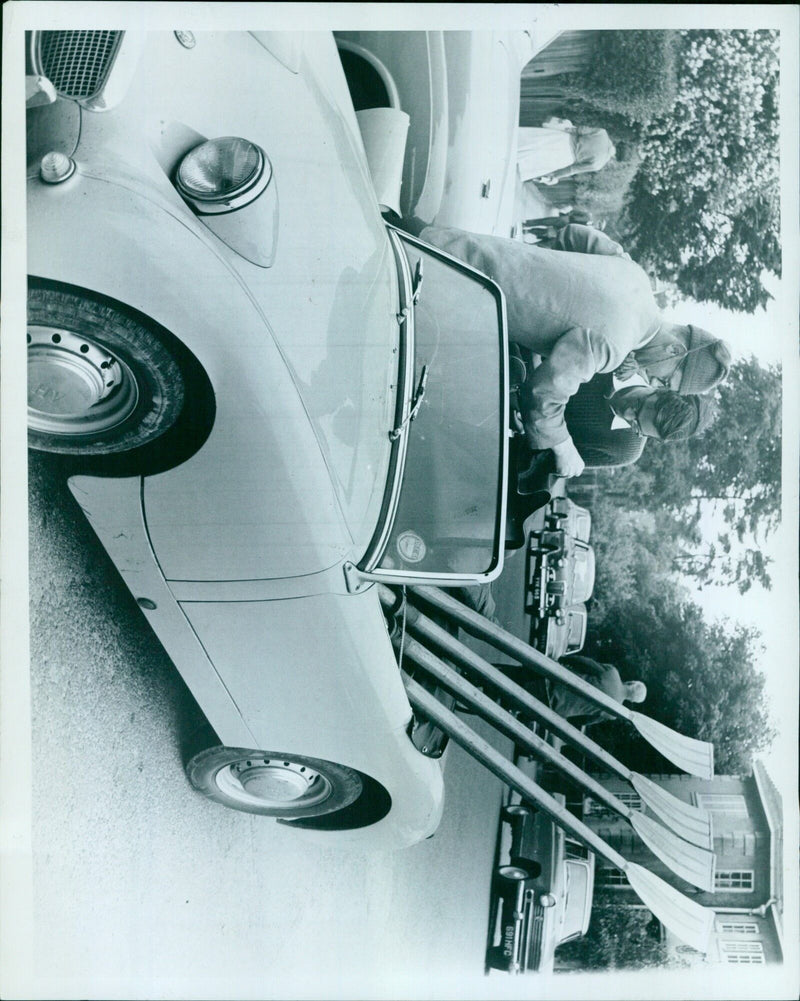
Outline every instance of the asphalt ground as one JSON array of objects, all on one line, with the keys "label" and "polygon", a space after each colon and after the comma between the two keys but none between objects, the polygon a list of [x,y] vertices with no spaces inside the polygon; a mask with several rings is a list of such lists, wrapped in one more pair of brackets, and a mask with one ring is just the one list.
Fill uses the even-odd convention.
[{"label": "asphalt ground", "polygon": [[[51,997],[383,997],[486,996],[498,988],[497,974],[486,980],[483,965],[501,783],[452,745],[445,756],[446,806],[442,824],[433,839],[396,853],[355,851],[299,843],[274,821],[226,810],[197,796],[184,779],[180,743],[201,719],[197,706],[67,490],[65,468],[52,458],[29,452],[32,768],[33,778],[33,929],[37,995]],[[493,738],[508,753],[508,742]]]}]

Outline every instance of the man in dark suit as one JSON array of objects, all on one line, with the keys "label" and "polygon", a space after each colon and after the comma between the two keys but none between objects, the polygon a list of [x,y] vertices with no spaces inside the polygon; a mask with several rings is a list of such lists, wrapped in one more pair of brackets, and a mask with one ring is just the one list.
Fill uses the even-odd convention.
[{"label": "man in dark suit", "polygon": [[[612,374],[600,374],[581,386],[577,393],[568,401],[565,411],[566,426],[586,467],[610,467],[631,464],[640,457],[648,437],[663,441],[680,440],[700,434],[712,423],[715,413],[713,401],[705,395],[682,395],[673,391],[647,385],[644,379],[634,374],[625,380],[619,380]],[[526,495],[544,470],[542,452],[535,452],[532,464],[518,479],[518,489]],[[521,403],[524,409],[524,386]]]},{"label": "man in dark suit", "polygon": [[583,385],[567,404],[565,417],[568,428],[586,467],[627,465],[638,460],[648,437],[667,442],[700,435],[713,421],[715,414],[714,402],[707,396],[696,394],[679,394],[673,391],[641,384],[635,378],[620,386],[612,375],[599,375]]},{"label": "man in dark suit", "polygon": [[[529,444],[534,449],[552,449],[559,475],[579,476],[584,464],[565,423],[565,405],[571,397],[598,373],[613,373],[632,352],[648,348],[647,372],[661,379],[671,378],[684,363],[692,341],[700,352],[714,339],[704,331],[668,321],[657,306],[647,273],[623,253],[611,252],[595,231],[584,232],[588,244],[575,251],[542,249],[515,240],[435,226],[419,227],[419,220],[407,220],[403,225],[426,241],[460,259],[493,278],[505,292],[509,340],[543,357],[543,363],[529,373],[531,393],[527,396],[524,427]],[[565,227],[576,241],[586,227]]]}]

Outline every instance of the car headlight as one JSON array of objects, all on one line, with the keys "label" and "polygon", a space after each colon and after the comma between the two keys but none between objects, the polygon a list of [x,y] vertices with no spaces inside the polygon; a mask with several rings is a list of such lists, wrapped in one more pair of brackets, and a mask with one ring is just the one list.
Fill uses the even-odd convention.
[{"label": "car headlight", "polygon": [[224,137],[205,141],[188,152],[179,163],[175,179],[178,190],[197,212],[203,214],[215,214],[231,212],[252,202],[269,184],[272,174],[271,164],[261,148],[248,140],[236,137]]},{"label": "car headlight", "polygon": [[555,895],[551,893],[544,893],[540,896],[539,901],[540,905],[545,908],[550,908],[555,906],[557,901]]}]

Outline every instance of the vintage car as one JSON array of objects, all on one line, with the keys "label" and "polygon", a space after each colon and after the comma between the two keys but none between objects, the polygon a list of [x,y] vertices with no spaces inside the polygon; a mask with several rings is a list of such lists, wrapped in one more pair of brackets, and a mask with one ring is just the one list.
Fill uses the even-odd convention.
[{"label": "vintage car", "polygon": [[[521,802],[518,796],[512,794],[501,815],[501,843],[498,866],[495,873],[492,907],[490,911],[490,937],[486,957],[487,967],[518,974],[527,972],[548,973],[553,972],[556,948],[583,935],[588,931],[592,908],[595,859],[594,854],[569,837],[544,814]],[[529,759],[520,759],[517,763],[526,771],[535,773],[536,765]],[[553,796],[564,805],[564,795],[556,792]]]},{"label": "vintage car", "polygon": [[443,802],[442,766],[411,743],[412,714],[374,583],[462,585],[490,581],[502,570],[508,421],[507,343],[502,292],[486,277],[384,223],[350,94],[333,35],[256,32],[181,32],[39,31],[28,37],[28,271],[29,446],[61,456],[75,498],[209,721],[211,732],[185,766],[193,787],[217,803],[369,846],[410,845],[436,830]]},{"label": "vintage car", "polygon": [[544,40],[525,31],[351,31],[334,33],[357,113],[377,108],[391,108],[409,115],[398,210],[401,215],[440,225],[505,236],[521,236],[523,191],[516,172],[521,72]]},{"label": "vintage car", "polygon": [[537,519],[528,537],[526,609],[531,616],[531,642],[549,656],[556,659],[579,652],[585,643],[587,626],[586,604],[594,589],[595,567],[594,551],[589,542],[592,515],[566,496],[553,498],[541,512],[537,512]]}]

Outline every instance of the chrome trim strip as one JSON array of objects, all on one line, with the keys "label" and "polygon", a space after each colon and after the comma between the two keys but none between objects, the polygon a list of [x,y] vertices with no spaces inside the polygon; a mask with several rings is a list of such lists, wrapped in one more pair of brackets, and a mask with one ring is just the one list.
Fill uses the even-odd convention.
[{"label": "chrome trim strip", "polygon": [[[496,524],[494,555],[489,570],[478,574],[449,575],[408,571],[382,571],[376,567],[390,536],[399,500],[400,476],[395,478],[391,518],[385,521],[378,545],[370,546],[367,556],[361,560],[358,567],[350,566],[347,571],[349,588],[353,586],[351,579],[399,584],[436,584],[446,587],[489,582],[499,576],[503,569],[506,516],[506,488],[508,480],[510,403],[507,320],[505,297],[499,285],[482,272],[447,253],[403,231],[401,240],[397,228],[387,223],[387,229],[395,247],[399,243],[409,308],[410,334],[413,341],[413,304],[410,268],[402,248],[402,240],[423,248],[427,254],[447,260],[452,266],[477,279],[494,293],[498,304],[500,328],[501,371],[501,455],[497,510],[499,514]],[[413,392],[413,379],[409,381],[403,413],[404,420]],[[406,423],[404,434],[397,440],[403,444],[403,462],[410,424]],[[413,351],[410,360],[413,366]]]},{"label": "chrome trim strip", "polygon": [[397,231],[387,224],[387,231],[402,279],[400,314],[405,316],[402,326],[406,329],[401,331],[401,342],[405,349],[401,358],[398,382],[398,392],[403,391],[402,410],[395,418],[394,428],[402,427],[402,431],[394,441],[397,450],[393,476],[386,511],[382,513],[382,525],[361,562],[365,573],[372,572],[385,549],[395,521],[403,478],[410,425],[409,416],[415,387],[413,376],[415,352],[415,321],[413,297],[413,281],[410,268]]}]

